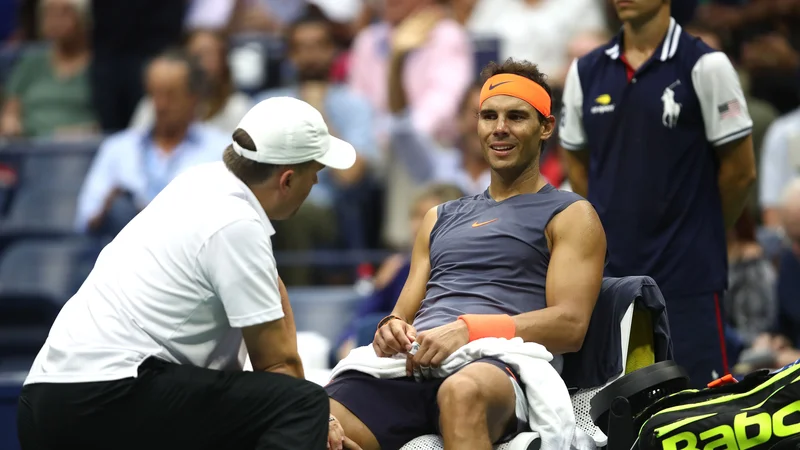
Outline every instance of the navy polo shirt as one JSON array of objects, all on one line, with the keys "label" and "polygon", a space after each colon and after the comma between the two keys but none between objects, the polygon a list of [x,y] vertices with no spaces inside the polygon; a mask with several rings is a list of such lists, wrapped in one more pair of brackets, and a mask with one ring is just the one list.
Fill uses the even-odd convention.
[{"label": "navy polo shirt", "polygon": [[606,276],[648,275],[655,279],[665,296],[679,296],[721,291],[727,287],[727,253],[717,173],[719,165],[716,148],[749,135],[752,125],[737,74],[726,56],[688,34],[672,19],[664,41],[649,60],[634,72],[623,59],[622,32],[606,45],[573,62],[565,83],[559,136],[562,146],[570,151],[590,151],[588,199],[597,210],[607,235],[609,258]]}]

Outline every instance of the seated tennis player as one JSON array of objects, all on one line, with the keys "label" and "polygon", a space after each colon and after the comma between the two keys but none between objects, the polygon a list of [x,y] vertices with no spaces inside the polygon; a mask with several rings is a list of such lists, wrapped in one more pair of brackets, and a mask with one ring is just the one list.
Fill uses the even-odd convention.
[{"label": "seated tennis player", "polygon": [[[551,113],[550,89],[535,64],[510,60],[500,65],[493,63],[483,70],[478,130],[484,153],[491,166],[491,184],[484,193],[445,203],[428,211],[414,245],[410,273],[392,314],[379,323],[373,345],[379,357],[408,354],[408,368],[437,366],[461,346],[484,337],[520,338],[544,345],[553,355],[580,350],[601,285],[606,249],[605,234],[593,206],[574,193],[556,190],[540,176],[538,163],[543,142],[553,134],[555,120]],[[446,449],[491,449],[492,444],[506,441],[527,428],[527,418],[516,416],[517,402],[526,403],[518,374],[499,360],[483,359],[471,363],[447,378],[418,382],[412,378],[380,379],[354,371],[342,373],[325,388],[331,399],[331,412],[340,422],[346,435],[365,450],[396,450],[419,435],[441,433]],[[412,342],[420,347],[411,356]]]}]

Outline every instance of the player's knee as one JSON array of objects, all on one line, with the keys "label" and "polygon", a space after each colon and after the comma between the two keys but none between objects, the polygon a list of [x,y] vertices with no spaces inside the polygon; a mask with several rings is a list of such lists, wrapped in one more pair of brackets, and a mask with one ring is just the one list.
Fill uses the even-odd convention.
[{"label": "player's knee", "polygon": [[442,384],[437,395],[437,401],[440,409],[449,413],[466,412],[472,410],[479,410],[485,408],[486,402],[485,396],[476,380],[469,376],[463,375],[456,373],[445,380]]}]

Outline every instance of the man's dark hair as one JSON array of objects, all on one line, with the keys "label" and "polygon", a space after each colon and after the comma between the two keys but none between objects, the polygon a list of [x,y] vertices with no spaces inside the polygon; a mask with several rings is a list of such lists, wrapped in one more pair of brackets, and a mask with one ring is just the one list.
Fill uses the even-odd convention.
[{"label": "man's dark hair", "polygon": [[[501,74],[511,74],[521,76],[529,79],[542,86],[552,102],[552,91],[547,82],[547,76],[539,70],[537,65],[524,60],[515,60],[509,57],[505,62],[499,64],[493,61],[488,64],[480,73],[481,84],[484,83],[493,76]],[[543,115],[537,110],[540,121],[545,119]]]},{"label": "man's dark hair", "polygon": [[468,104],[471,100],[471,96],[472,92],[476,90],[480,92],[481,88],[482,90],[483,83],[476,79],[467,89],[463,94],[461,100],[459,104],[459,111],[463,111],[470,105]]},{"label": "man's dark hair", "polygon": [[180,48],[170,48],[153,58],[148,65],[147,70],[155,61],[162,60],[183,63],[188,69],[187,81],[189,90],[192,94],[201,95],[206,87],[206,75],[196,58],[192,57],[184,50]]},{"label": "man's dark hair", "polygon": [[[488,64],[480,73],[480,78],[483,84],[493,76],[500,74],[511,74],[521,76],[531,80],[540,85],[544,89],[551,101],[551,115],[553,110],[552,100],[553,98],[551,89],[547,82],[547,76],[539,70],[536,64],[523,60],[515,60],[512,58],[507,58],[504,62],[499,64],[493,61]],[[546,140],[541,140],[540,152],[544,152],[546,144]],[[539,119],[541,123],[546,119],[542,113],[536,110]]]},{"label": "man's dark hair", "polygon": [[[252,186],[260,184],[266,181],[274,174],[283,170],[292,169],[298,171],[304,170],[310,166],[313,161],[292,165],[277,165],[258,162],[247,158],[236,153],[231,144],[225,150],[223,154],[223,161],[227,169],[248,186]],[[233,140],[240,146],[248,151],[256,152],[256,147],[254,141],[246,131],[238,127],[233,134]]]},{"label": "man's dark hair", "polygon": [[335,45],[334,26],[333,22],[329,19],[319,10],[314,7],[309,7],[305,12],[305,13],[290,23],[285,34],[286,48],[290,49],[292,48],[295,32],[300,26],[313,24],[320,25],[326,27],[330,41]]}]

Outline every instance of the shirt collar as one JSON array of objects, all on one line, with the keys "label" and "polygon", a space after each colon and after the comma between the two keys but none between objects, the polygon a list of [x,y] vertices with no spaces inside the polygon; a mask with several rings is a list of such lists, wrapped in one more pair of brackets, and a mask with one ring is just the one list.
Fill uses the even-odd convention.
[{"label": "shirt collar", "polygon": [[244,195],[246,199],[256,211],[260,218],[268,235],[272,237],[276,232],[269,218],[252,190],[242,181],[227,169],[221,161],[217,164],[222,164],[230,178],[239,188]]},{"label": "shirt collar", "polygon": [[[182,142],[188,143],[194,145],[198,145],[202,142],[202,137],[197,123],[192,123],[189,127],[183,141]],[[153,125],[143,130],[141,137],[141,142],[144,147],[152,143],[153,139],[152,140],[154,130]]]},{"label": "shirt collar", "polygon": [[[676,22],[674,18],[670,18],[670,22],[668,30],[664,39],[659,49],[654,55],[661,61],[666,61],[672,58],[676,54],[682,30],[682,27]],[[621,30],[608,45],[605,51],[607,56],[614,60],[618,59],[621,53],[621,49],[623,36],[623,31]]]}]

